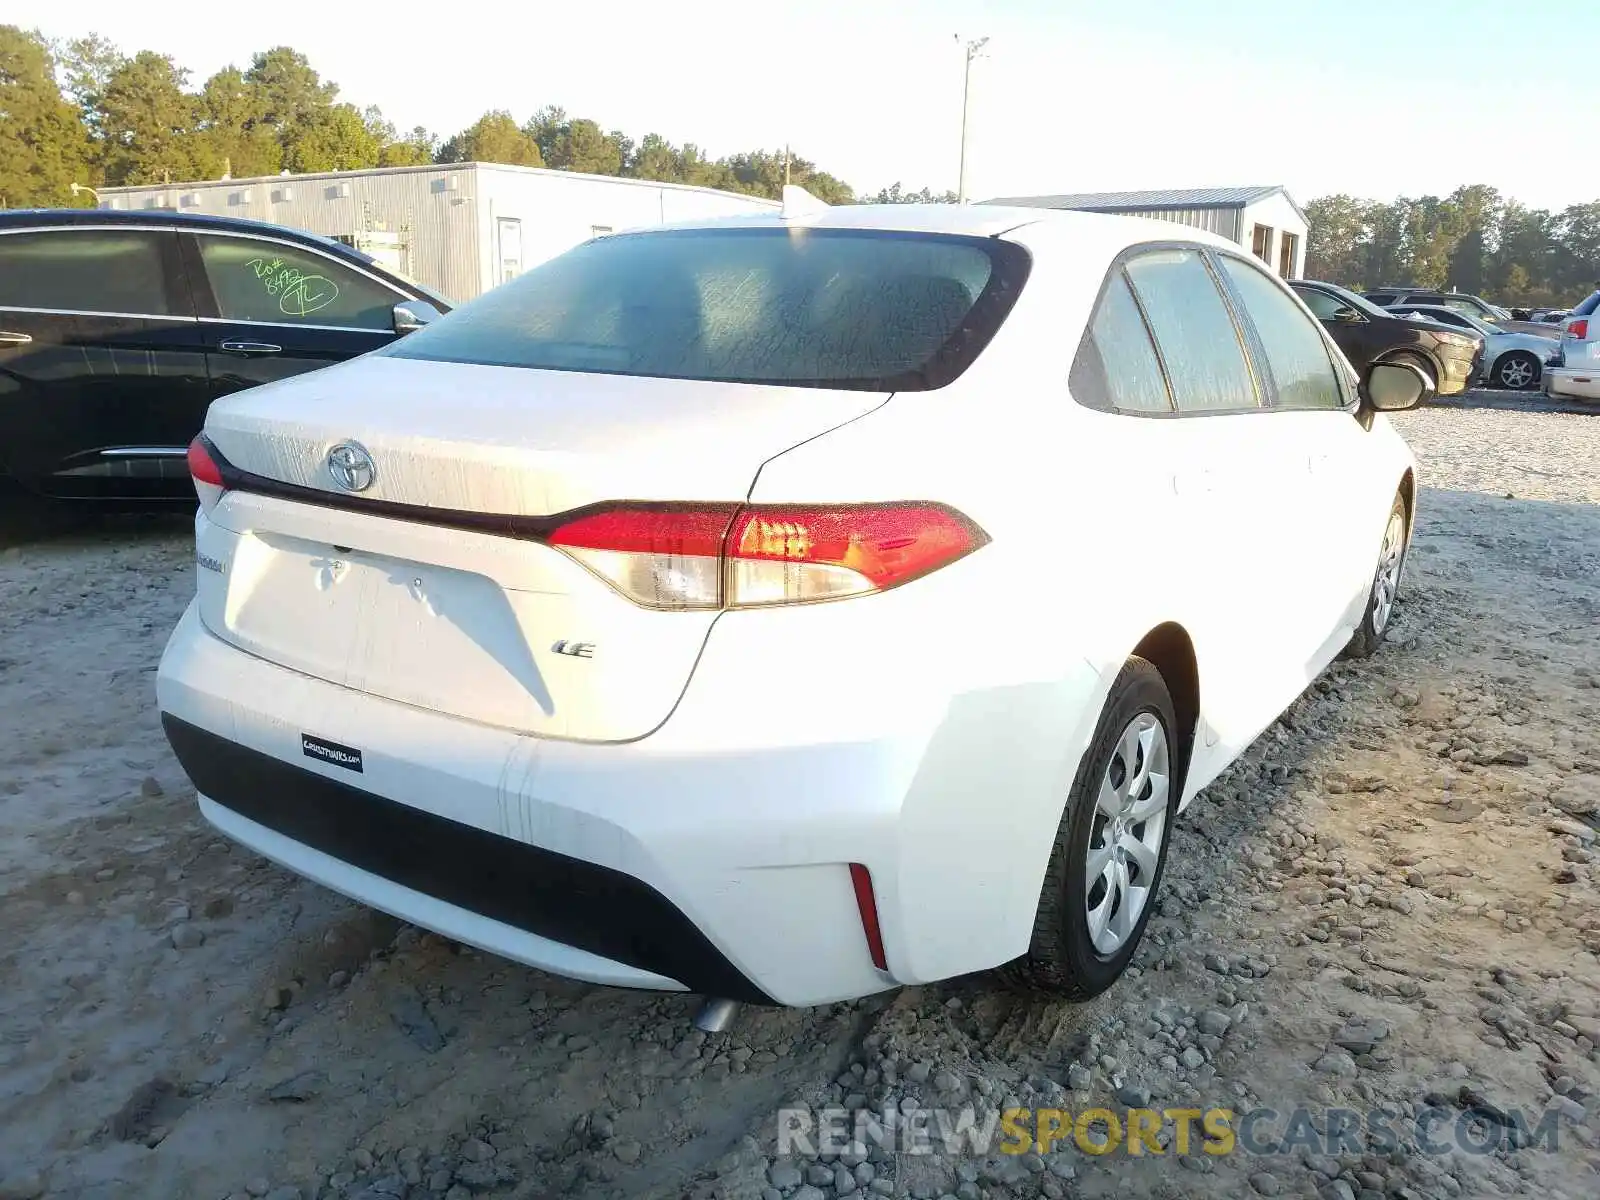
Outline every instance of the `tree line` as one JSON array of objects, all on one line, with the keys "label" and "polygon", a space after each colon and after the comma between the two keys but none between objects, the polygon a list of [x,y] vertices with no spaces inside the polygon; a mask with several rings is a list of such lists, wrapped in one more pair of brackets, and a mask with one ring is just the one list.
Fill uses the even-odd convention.
[{"label": "tree line", "polygon": [[1557,212],[1527,207],[1484,184],[1461,187],[1446,197],[1427,196],[1382,202],[1337,195],[1316,199],[1305,208],[1309,224],[1306,275],[1363,291],[1395,284],[1453,288],[1515,306],[1571,306],[1600,287],[1600,202],[1574,205]]},{"label": "tree line", "polygon": [[954,195],[904,191],[898,183],[874,196],[857,197],[851,187],[806,159],[783,151],[755,150],[714,158],[694,143],[674,144],[656,132],[638,139],[548,106],[520,124],[509,111],[490,111],[465,129],[442,139],[421,126],[401,133],[375,106],[361,108],[339,99],[338,85],[322,79],[303,54],[285,45],[256,53],[246,68],[228,65],[197,86],[173,57],[145,49],[129,55],[97,34],[53,44],[38,33],[0,24],[0,208],[93,203],[72,186],[116,186],[470,161],[486,161],[692,184],[776,198],[787,178],[829,203],[953,200]]}]

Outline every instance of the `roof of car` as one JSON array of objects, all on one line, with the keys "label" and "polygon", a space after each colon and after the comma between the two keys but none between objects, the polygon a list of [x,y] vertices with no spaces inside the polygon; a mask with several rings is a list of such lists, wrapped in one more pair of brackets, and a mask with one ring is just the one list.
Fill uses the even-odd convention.
[{"label": "roof of car", "polygon": [[1128,244],[1164,240],[1179,240],[1237,248],[1235,244],[1201,229],[1141,217],[983,205],[931,204],[837,205],[786,218],[777,210],[695,219],[625,232],[648,234],[656,229],[750,228],[754,227],[873,230],[997,237],[1025,227],[1070,231],[1095,240]]},{"label": "roof of car", "polygon": [[341,251],[365,262],[369,257],[331,238],[301,229],[248,219],[172,211],[163,209],[117,210],[98,208],[42,208],[0,211],[0,228],[21,226],[79,224],[106,225],[110,224],[159,225],[244,233],[266,233],[306,240]]}]

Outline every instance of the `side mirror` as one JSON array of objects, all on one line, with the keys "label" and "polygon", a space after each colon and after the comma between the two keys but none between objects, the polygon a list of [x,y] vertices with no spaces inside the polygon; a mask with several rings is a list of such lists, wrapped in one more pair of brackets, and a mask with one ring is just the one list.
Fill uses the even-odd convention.
[{"label": "side mirror", "polygon": [[1364,319],[1354,307],[1343,305],[1334,310],[1333,319],[1341,323],[1361,323]]},{"label": "side mirror", "polygon": [[1362,407],[1370,411],[1379,412],[1401,411],[1413,408],[1434,396],[1434,385],[1420,369],[1407,363],[1379,362],[1368,367],[1360,382],[1359,395]]},{"label": "side mirror", "polygon": [[442,315],[434,305],[424,300],[414,299],[395,304],[393,308],[393,329],[396,334],[404,334],[418,330]]}]

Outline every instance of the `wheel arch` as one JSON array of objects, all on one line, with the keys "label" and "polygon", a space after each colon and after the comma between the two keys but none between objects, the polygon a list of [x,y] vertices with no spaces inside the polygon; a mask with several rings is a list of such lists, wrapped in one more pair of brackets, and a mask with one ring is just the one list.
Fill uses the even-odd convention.
[{"label": "wheel arch", "polygon": [[1397,490],[1405,507],[1406,517],[1407,537],[1408,543],[1414,529],[1415,519],[1415,478],[1413,469],[1409,467],[1404,472]]},{"label": "wheel arch", "polygon": [[1193,756],[1200,714],[1200,686],[1197,656],[1192,638],[1181,624],[1169,621],[1156,626],[1143,636],[1130,654],[1150,662],[1160,674],[1172,699],[1174,712],[1180,729],[1175,731],[1178,754],[1178,783],[1181,793]]}]

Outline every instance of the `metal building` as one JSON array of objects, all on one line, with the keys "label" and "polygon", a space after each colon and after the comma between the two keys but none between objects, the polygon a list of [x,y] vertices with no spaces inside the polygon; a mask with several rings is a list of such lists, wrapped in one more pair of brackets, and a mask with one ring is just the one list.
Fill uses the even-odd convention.
[{"label": "metal building", "polygon": [[1262,186],[1091,193],[1002,198],[983,203],[1144,216],[1198,227],[1234,240],[1286,278],[1301,278],[1304,268],[1308,223],[1305,214],[1282,186]]},{"label": "metal building", "polygon": [[262,220],[333,237],[363,249],[387,266],[453,299],[464,301],[596,235],[679,220],[776,208],[774,201],[695,186],[486,163],[463,163],[98,189],[100,207],[125,210],[164,209]]}]

